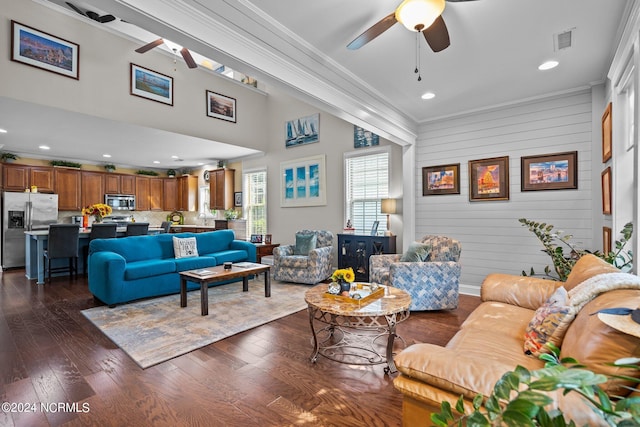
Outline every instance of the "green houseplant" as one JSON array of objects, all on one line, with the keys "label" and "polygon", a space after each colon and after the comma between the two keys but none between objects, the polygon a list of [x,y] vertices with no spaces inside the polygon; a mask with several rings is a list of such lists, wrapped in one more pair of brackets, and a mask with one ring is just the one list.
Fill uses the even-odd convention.
[{"label": "green houseplant", "polygon": [[107,172],[112,172],[116,170],[116,166],[113,164],[105,164],[104,167]]},{"label": "green houseplant", "polygon": [[80,169],[82,166],[82,164],[75,162],[64,160],[52,160],[49,162],[51,166],[58,166],[75,168]]},{"label": "green houseplant", "polygon": [[167,172],[167,176],[170,177],[174,177],[176,176],[176,172],[175,169],[168,169]]},{"label": "green houseplant", "polygon": [[4,162],[10,162],[18,159],[18,156],[13,153],[7,152],[2,152],[0,155],[0,159]]},{"label": "green houseplant", "polygon": [[136,171],[136,174],[150,176],[158,176],[159,174],[158,172],[151,170],[140,170]]}]

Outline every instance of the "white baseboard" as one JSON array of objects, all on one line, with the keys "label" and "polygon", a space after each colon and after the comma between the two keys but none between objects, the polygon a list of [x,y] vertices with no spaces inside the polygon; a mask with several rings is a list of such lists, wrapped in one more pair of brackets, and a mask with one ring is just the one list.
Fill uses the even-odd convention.
[{"label": "white baseboard", "polygon": [[459,293],[462,294],[476,296],[480,297],[480,287],[471,285],[460,284],[459,287]]}]

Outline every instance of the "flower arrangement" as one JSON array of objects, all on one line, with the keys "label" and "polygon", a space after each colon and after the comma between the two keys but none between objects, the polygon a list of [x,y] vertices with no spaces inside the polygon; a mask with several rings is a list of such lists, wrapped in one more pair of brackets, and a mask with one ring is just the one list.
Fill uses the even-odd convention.
[{"label": "flower arrangement", "polygon": [[353,282],[355,279],[355,275],[352,268],[350,266],[349,268],[343,269],[338,269],[334,271],[331,277],[331,281],[338,282],[343,281],[349,283]]},{"label": "flower arrangement", "polygon": [[89,206],[82,209],[82,215],[90,215],[94,216],[96,222],[101,222],[103,217],[112,213],[112,208],[105,204],[101,203],[97,203]]}]

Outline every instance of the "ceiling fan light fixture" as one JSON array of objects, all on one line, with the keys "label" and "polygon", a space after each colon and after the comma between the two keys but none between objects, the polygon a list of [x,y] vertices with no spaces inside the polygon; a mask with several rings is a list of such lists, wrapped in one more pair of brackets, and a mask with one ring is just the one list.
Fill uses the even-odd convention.
[{"label": "ceiling fan light fixture", "polygon": [[404,0],[398,7],[395,12],[396,20],[403,24],[409,31],[420,31],[431,26],[436,19],[441,15],[445,7],[445,0]]}]

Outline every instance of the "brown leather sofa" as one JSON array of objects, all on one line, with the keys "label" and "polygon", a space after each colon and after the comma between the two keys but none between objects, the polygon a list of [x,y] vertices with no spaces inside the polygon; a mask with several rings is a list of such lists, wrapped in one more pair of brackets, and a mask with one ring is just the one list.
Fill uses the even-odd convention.
[{"label": "brown leather sofa", "polygon": [[[439,412],[440,402],[447,401],[453,406],[462,394],[469,410],[474,396],[479,393],[486,395],[490,394],[497,380],[505,373],[520,365],[532,370],[543,367],[543,362],[537,358],[525,355],[523,348],[525,331],[535,312],[558,287],[564,285],[567,292],[590,277],[605,273],[620,272],[615,267],[592,255],[585,255],[577,262],[566,282],[503,274],[492,274],[486,277],[481,288],[481,303],[464,322],[460,330],[445,347],[423,343],[409,346],[395,357],[395,363],[400,373],[393,384],[403,395],[403,426],[432,426],[430,419],[431,412]],[[593,371],[609,375],[622,372],[605,364],[623,357],[640,357],[640,339],[615,330],[590,314],[607,307],[640,308],[640,289],[615,289],[600,294],[585,305],[568,328],[561,346],[561,357],[573,357]],[[575,392],[564,396],[559,393],[553,393],[557,406],[578,425],[600,425],[602,421]],[[626,395],[629,391],[620,387],[618,383],[611,381],[604,387],[609,395]]]}]

